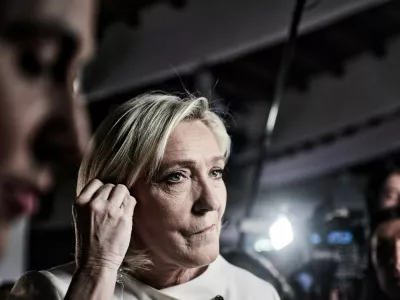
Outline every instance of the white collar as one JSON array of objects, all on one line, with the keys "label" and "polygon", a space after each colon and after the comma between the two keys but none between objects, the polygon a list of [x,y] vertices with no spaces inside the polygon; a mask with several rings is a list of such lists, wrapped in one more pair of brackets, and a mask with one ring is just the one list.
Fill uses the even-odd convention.
[{"label": "white collar", "polygon": [[189,282],[179,285],[167,288],[161,290],[157,290],[137,280],[130,280],[125,283],[125,292],[132,293],[142,300],[152,299],[159,300],[197,299],[213,299],[219,295],[226,295],[228,287],[226,278],[227,274],[226,269],[229,265],[222,256],[219,255],[215,261],[209,265],[206,271],[202,274]]}]

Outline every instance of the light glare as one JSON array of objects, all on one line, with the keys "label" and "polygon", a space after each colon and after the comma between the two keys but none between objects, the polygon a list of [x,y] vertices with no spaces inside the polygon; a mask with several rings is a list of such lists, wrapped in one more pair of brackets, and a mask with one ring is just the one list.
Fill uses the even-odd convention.
[{"label": "light glare", "polygon": [[294,239],[292,226],[288,219],[284,216],[280,216],[271,226],[269,230],[270,241],[272,246],[274,250],[280,250],[284,248],[293,242],[293,237]]}]

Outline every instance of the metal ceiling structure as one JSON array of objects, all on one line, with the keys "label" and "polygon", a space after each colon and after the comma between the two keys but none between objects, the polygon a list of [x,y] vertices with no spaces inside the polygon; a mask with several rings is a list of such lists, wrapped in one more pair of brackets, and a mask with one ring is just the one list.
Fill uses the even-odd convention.
[{"label": "metal ceiling structure", "polygon": [[[170,1],[150,1],[145,5],[145,1],[133,1],[140,4],[122,5],[122,12],[129,16],[125,19],[139,20],[139,26],[129,27],[118,25],[110,27],[105,34],[98,53],[98,58],[86,71],[85,89],[91,101],[103,100],[117,93],[130,91],[151,84],[180,76],[190,75],[204,69],[231,62],[253,52],[265,50],[284,41],[291,12],[294,4],[294,0],[266,1],[250,0],[245,3],[239,0],[222,0],[218,1],[208,0],[199,1],[191,0],[180,10],[171,9],[169,5],[153,5]],[[317,6],[310,8],[306,13],[300,29],[301,35],[316,31],[340,20],[390,1],[386,0],[324,0],[319,2]],[[130,4],[128,0],[119,0],[118,2]],[[104,0],[107,4],[111,1]]]},{"label": "metal ceiling structure", "polygon": [[[322,76],[329,76],[340,82],[346,77],[349,64],[360,56],[368,55],[379,61],[384,61],[388,54],[389,46],[400,34],[400,3],[396,1],[378,1],[357,10],[358,13],[339,18],[325,26],[314,26],[315,30],[304,31],[298,42],[286,89],[295,93],[307,95],[313,90],[312,82]],[[272,94],[284,45],[280,42],[262,47],[255,47],[255,50],[232,56],[214,63],[208,63],[200,68],[194,68],[191,72],[178,76],[174,72],[160,81],[156,81],[137,87],[134,83],[136,79],[132,79],[132,89],[123,89],[97,101],[89,102],[94,128],[102,120],[109,110],[110,106],[120,103],[133,96],[150,90],[163,90],[169,92],[182,91],[186,88],[191,91],[199,90],[199,74],[205,74],[216,82],[212,87],[212,91],[218,99],[222,99],[222,105],[237,113],[243,119],[255,119],[254,111],[261,110],[266,114],[272,99]],[[358,157],[365,160],[370,156],[386,153],[390,149],[381,149],[377,146],[376,151],[371,151],[371,147],[360,147],[357,141],[366,140],[365,135],[374,138],[376,129],[383,138],[385,132],[392,132],[392,120],[397,108],[393,106],[390,111],[355,119],[350,123],[346,123],[290,141],[276,144],[273,143],[269,155],[269,165],[264,172],[262,181],[264,185],[282,183],[302,177],[306,174],[313,176],[338,168],[345,167],[355,161],[348,148],[366,150]],[[230,133],[233,139],[234,149],[231,163],[241,168],[252,163],[256,156],[253,150],[257,142],[257,134],[252,137],[243,125],[234,121],[230,127]],[[329,158],[338,148],[342,149],[342,160],[338,159],[336,165]],[[397,143],[388,141],[389,148],[398,147]],[[309,168],[309,173],[305,172],[305,163],[316,168]],[[175,14],[186,13],[190,6]],[[107,75],[111,81],[113,72]],[[315,157],[320,157],[317,165]],[[310,22],[310,16],[304,20]],[[386,136],[385,140],[394,138]],[[348,142],[352,137],[354,142]]]}]

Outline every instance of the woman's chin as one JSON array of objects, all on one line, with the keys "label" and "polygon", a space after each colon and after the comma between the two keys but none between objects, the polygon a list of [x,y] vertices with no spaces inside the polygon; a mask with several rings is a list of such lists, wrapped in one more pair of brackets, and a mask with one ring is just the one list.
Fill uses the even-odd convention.
[{"label": "woman's chin", "polygon": [[186,257],[187,263],[191,267],[201,267],[206,266],[214,262],[217,258],[219,254],[219,244],[214,245],[210,244],[199,247],[193,251]]}]

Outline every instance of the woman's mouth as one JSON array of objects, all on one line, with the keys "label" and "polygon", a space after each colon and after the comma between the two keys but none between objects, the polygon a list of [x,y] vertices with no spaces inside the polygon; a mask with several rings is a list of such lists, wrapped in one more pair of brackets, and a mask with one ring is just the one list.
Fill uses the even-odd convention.
[{"label": "woman's mouth", "polygon": [[214,230],[215,228],[215,224],[212,225],[201,230],[195,233],[195,235],[200,234],[202,234],[210,232]]}]

